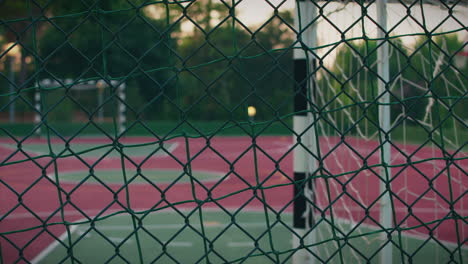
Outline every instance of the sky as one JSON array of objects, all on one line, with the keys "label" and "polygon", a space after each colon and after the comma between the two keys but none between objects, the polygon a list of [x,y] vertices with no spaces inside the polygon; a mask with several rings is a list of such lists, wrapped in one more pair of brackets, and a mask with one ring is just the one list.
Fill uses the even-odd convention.
[{"label": "sky", "polygon": [[[449,16],[447,9],[432,5],[423,5],[422,10],[420,5],[416,5],[410,8],[411,13],[411,17],[407,17],[407,8],[399,3],[388,3],[387,8],[388,15],[387,20],[388,29],[393,36],[398,35],[417,33],[424,33],[424,25],[429,31],[442,32],[457,30],[459,39],[468,42],[468,30],[465,29],[468,24],[468,6],[463,6],[459,5],[455,8],[453,17]],[[341,40],[341,33],[331,23],[335,24],[339,30],[351,29],[346,34],[346,38],[362,37],[364,35],[361,17],[362,12],[359,4],[349,3],[346,5],[336,2],[328,4],[324,9],[324,13],[328,14],[329,21],[321,19],[317,29],[318,41],[318,45],[332,44]],[[239,9],[237,13],[238,18],[253,29],[266,22],[271,15],[274,9],[267,4],[265,0],[244,0],[238,5]],[[377,37],[377,28],[374,22],[369,18],[365,18],[364,23],[365,35],[371,38]],[[272,4],[279,6],[279,10],[294,10],[295,6],[295,0],[269,0]],[[409,36],[400,38],[406,47],[412,47],[417,38]],[[376,6],[374,3],[368,10],[369,17],[377,21]],[[335,52],[331,54],[327,55],[326,64],[334,61]],[[319,50],[319,55],[323,55],[329,51],[329,47]],[[468,44],[464,49],[468,52]],[[353,26],[356,21],[358,22]]]},{"label": "sky", "polygon": [[[407,13],[407,8],[399,3],[391,3],[387,5],[388,18],[387,21],[389,29],[392,28],[391,35],[397,35],[424,32],[424,28],[419,25],[425,23],[428,29],[432,30],[436,27],[435,32],[448,31],[465,27],[468,25],[468,5],[464,6],[458,4],[454,10],[453,18],[446,19],[449,15],[447,10],[437,6],[424,4],[422,11],[421,6],[417,4],[410,8],[412,17],[405,17]],[[253,31],[263,24],[271,17],[274,10],[273,6],[277,6],[279,11],[290,10],[294,10],[296,0],[212,0],[214,3],[219,2],[230,3],[236,1],[236,17],[246,25]],[[328,17],[338,28],[344,30],[361,18],[361,10],[359,4],[349,3],[345,5],[340,2],[329,2],[326,6],[323,2],[319,2],[321,6],[325,5],[324,11],[325,14],[329,14]],[[330,43],[339,40],[341,34],[328,22],[321,18],[318,29],[319,41],[322,44]],[[376,26],[369,18],[365,18],[365,25],[366,35],[372,37],[376,37]],[[361,20],[358,24],[353,27],[346,36],[347,38],[363,36]],[[372,4],[368,11],[369,16],[376,20],[376,5]],[[191,23],[186,18],[182,30],[191,31]],[[468,33],[466,29],[459,33],[462,38],[468,40]],[[164,11],[158,15],[156,11],[155,16],[165,16]],[[423,18],[421,11],[424,12],[425,22]],[[398,24],[400,20],[404,20],[403,23]],[[438,25],[442,22],[441,26]]]},{"label": "sky", "polygon": [[[437,32],[445,32],[454,30],[458,30],[459,39],[464,40],[468,43],[468,30],[464,29],[468,23],[468,6],[457,5],[454,11],[453,17],[450,17],[447,10],[438,6],[425,4],[422,9],[419,3],[410,8],[411,17],[407,16],[407,7],[399,3],[388,3],[387,8],[388,16],[387,20],[388,28],[393,36],[397,35],[417,33],[424,33],[423,23],[427,29]],[[360,18],[362,13],[360,5],[352,3],[344,4],[340,2],[329,2],[324,9],[324,13],[328,14],[329,22],[322,18],[318,26],[318,45],[332,44],[341,40],[341,32],[337,31],[348,29],[346,35],[346,39],[366,36],[372,38],[377,37],[377,28],[373,20],[377,21],[376,9],[376,5],[372,4],[368,11],[368,17],[364,19],[364,26]],[[255,31],[271,17],[274,9],[271,5],[278,7],[278,11],[291,10],[295,9],[295,0],[213,0],[214,3],[222,1],[226,3],[230,3],[234,1],[238,3],[235,10],[237,18],[244,24],[248,26],[251,31]],[[416,39],[415,37],[402,37],[401,39],[406,46],[411,47]],[[191,32],[193,27],[192,23],[185,19],[186,23],[182,23],[182,30],[186,32]],[[327,53],[327,48],[318,52],[322,54]],[[322,6],[326,2],[319,2]],[[163,16],[166,14],[162,13],[159,15]],[[336,28],[331,24],[336,24]]]},{"label": "sky", "polygon": [[[448,15],[448,11],[437,6],[429,5],[424,5],[423,9],[426,19],[426,24],[429,29],[433,29],[443,20],[442,26],[436,29],[437,32],[463,28],[468,25],[468,7],[459,5],[455,9],[454,16],[461,21],[458,22],[453,18],[444,21]],[[389,3],[387,6],[389,28],[394,27],[400,19],[404,19],[404,23],[396,27],[392,32],[396,35],[418,32],[423,32],[422,26],[418,26],[417,21],[422,24],[423,22],[420,5],[416,5],[410,9],[412,16],[416,19],[410,18],[404,18],[408,9],[400,4]],[[237,14],[240,20],[250,25],[258,25],[264,23],[273,12],[273,8],[266,3],[266,0],[243,0],[238,6],[240,10]],[[361,11],[358,4],[349,3],[346,8],[329,16],[331,21],[337,24],[340,29],[348,27],[361,16]],[[281,3],[279,10],[294,9],[295,5],[295,0],[289,0],[283,1],[279,0],[270,0],[271,4],[278,5]],[[329,23],[323,21],[320,25],[323,29],[319,34],[326,35],[337,35],[337,31],[333,29]],[[327,13],[344,7],[343,3],[329,3],[324,10]],[[369,35],[376,34],[376,30],[374,25],[368,18],[366,21],[366,30]],[[375,3],[369,10],[370,16],[376,19]],[[361,28],[361,24],[355,28],[351,34],[362,34]],[[461,34],[466,39],[468,31],[464,30]],[[323,36],[322,41],[328,42],[327,39],[334,39]]]}]

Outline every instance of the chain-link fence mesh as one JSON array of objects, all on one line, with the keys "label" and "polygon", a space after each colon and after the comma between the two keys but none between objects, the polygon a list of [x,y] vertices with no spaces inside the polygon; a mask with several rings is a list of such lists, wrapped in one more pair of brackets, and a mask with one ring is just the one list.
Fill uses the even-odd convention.
[{"label": "chain-link fence mesh", "polygon": [[374,263],[462,263],[468,259],[467,151],[468,9],[465,1],[394,0],[358,1],[206,0],[183,1],[111,0],[60,1],[56,0],[2,0],[0,4],[0,263]]}]

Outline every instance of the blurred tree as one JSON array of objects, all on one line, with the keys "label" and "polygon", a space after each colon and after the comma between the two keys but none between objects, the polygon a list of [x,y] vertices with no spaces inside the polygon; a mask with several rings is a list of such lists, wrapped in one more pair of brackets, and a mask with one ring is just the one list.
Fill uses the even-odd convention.
[{"label": "blurred tree", "polygon": [[468,119],[468,114],[464,100],[456,99],[464,97],[467,91],[466,84],[468,76],[468,65],[457,65],[455,60],[460,59],[460,55],[466,45],[463,41],[459,40],[457,34],[448,34],[434,37],[430,39],[424,36],[419,37],[416,41],[413,48],[410,53],[409,62],[412,66],[406,70],[410,73],[409,79],[414,83],[418,83],[424,90],[424,94],[431,96],[422,106],[421,120],[427,121],[429,112],[432,116],[432,122],[443,122],[445,126],[451,122],[445,122],[447,116],[452,120],[454,115],[458,117],[458,121]]},{"label": "blurred tree", "polygon": [[193,34],[202,34],[210,32],[215,22],[218,22],[229,16],[230,6],[225,2],[221,1],[213,3],[213,0],[196,0],[198,1],[193,1],[184,8],[187,15],[193,22],[189,22],[193,25]]},{"label": "blurred tree", "polygon": [[272,19],[268,23],[261,26],[254,34],[252,38],[255,44],[253,46],[256,51],[248,50],[255,58],[245,60],[245,73],[255,85],[255,91],[254,98],[250,102],[258,108],[258,118],[269,120],[275,119],[275,117],[285,115],[291,113],[292,109],[294,95],[291,91],[294,83],[293,64],[293,52],[291,48],[294,40],[295,36],[289,25],[294,25],[293,16],[291,10],[286,10],[271,14]]},{"label": "blurred tree", "polygon": [[231,113],[239,102],[241,97],[245,96],[246,89],[242,89],[243,84],[238,72],[238,59],[234,58],[237,52],[234,40],[238,43],[245,43],[248,39],[248,35],[242,31],[236,31],[234,35],[232,30],[227,23],[224,27],[219,27],[215,30],[206,38],[203,34],[195,33],[184,36],[178,51],[182,61],[182,68],[188,69],[181,74],[180,84],[178,87],[183,109],[190,110],[190,116],[199,119],[222,119],[229,118]]},{"label": "blurred tree", "polygon": [[0,20],[3,22],[0,26],[0,39],[6,43],[15,43],[14,45],[20,48],[20,63],[18,76],[16,82],[17,86],[21,88],[31,85],[31,82],[26,82],[28,77],[27,56],[33,57],[33,48],[31,43],[33,32],[37,33],[41,31],[43,24],[39,23],[31,24],[31,17],[37,17],[41,12],[41,5],[45,4],[46,0],[38,0],[34,5],[30,1],[6,0],[2,0],[0,3]]},{"label": "blurred tree", "polygon": [[[233,119],[246,121],[247,117],[247,105],[253,105],[257,107],[257,119],[273,119],[279,110],[285,114],[292,104],[292,96],[289,88],[292,84],[292,50],[273,50],[290,47],[292,40],[292,33],[285,23],[292,23],[292,15],[288,10],[273,16],[269,22],[254,32],[250,33],[242,26],[231,20],[227,20],[207,34],[196,28],[182,39],[179,50],[183,66],[189,69],[181,75],[181,80],[179,88],[184,109],[190,110],[190,114],[193,118],[202,119]],[[291,100],[287,99],[288,94]]]},{"label": "blurred tree", "polygon": [[[324,75],[328,78],[321,78],[319,87],[328,87],[333,88],[324,92],[328,95],[324,101],[331,102],[328,107],[334,109],[340,109],[345,106],[348,107],[335,113],[335,120],[341,120],[341,129],[345,130],[350,128],[354,131],[366,129],[367,133],[372,133],[376,131],[378,126],[378,108],[376,104],[356,104],[364,101],[373,102],[378,99],[378,66],[377,55],[379,47],[377,41],[368,40],[366,41],[360,41],[346,42],[338,52],[332,70]],[[391,102],[400,101],[401,80],[408,75],[403,71],[407,65],[407,51],[400,39],[389,41],[389,53],[390,63],[389,68],[390,78],[389,85],[391,93]],[[392,110],[392,115],[395,119],[402,111],[401,106],[397,105]]]},{"label": "blurred tree", "polygon": [[[400,39],[389,40],[390,80],[389,85],[391,93],[391,101],[397,103],[392,105],[392,121],[402,118],[415,124],[427,119],[428,112],[436,111],[436,107],[429,107],[433,104],[432,99],[423,96],[428,96],[440,98],[446,96],[463,96],[463,80],[467,74],[467,68],[457,68],[454,63],[455,54],[464,48],[464,44],[458,40],[457,34],[434,37],[430,41],[424,36],[418,38],[413,47],[405,47]],[[332,108],[338,108],[349,105],[354,105],[348,112],[355,121],[364,116],[369,120],[377,123],[377,105],[371,105],[367,108],[363,105],[355,105],[356,102],[365,101],[374,101],[377,96],[377,82],[378,78],[377,71],[377,54],[378,46],[376,41],[346,43],[337,54],[333,69],[326,77],[321,79],[319,87],[333,87],[325,101],[333,101]],[[466,112],[458,110],[463,107],[461,100],[439,100],[442,104],[442,108],[438,108],[444,117],[452,104],[462,119]],[[343,118],[335,117],[344,120],[345,128],[350,126],[349,116]],[[346,111],[340,111],[340,115],[344,115]],[[341,103],[336,102],[341,99]]]},{"label": "blurred tree", "polygon": [[150,118],[160,117],[169,114],[164,112],[165,106],[171,103],[166,99],[174,93],[174,89],[173,54],[176,44],[171,35],[177,28],[170,28],[163,21],[150,18],[138,4],[144,3],[143,0],[130,2],[122,0],[117,1],[111,0],[89,1],[63,1],[56,5],[50,7],[56,17],[53,24],[49,26],[39,44],[41,56],[45,60],[41,72],[42,77],[49,77],[81,79],[90,77],[109,78],[119,78],[127,83],[127,98],[138,98],[133,105],[129,105],[128,111],[135,116]]}]

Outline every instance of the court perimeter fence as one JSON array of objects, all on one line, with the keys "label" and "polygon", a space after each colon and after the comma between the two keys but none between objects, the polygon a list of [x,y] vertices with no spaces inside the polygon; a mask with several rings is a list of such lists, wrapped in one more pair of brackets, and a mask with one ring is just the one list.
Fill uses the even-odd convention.
[{"label": "court perimeter fence", "polygon": [[[92,233],[111,249],[103,262],[182,263],[183,254],[174,252],[171,246],[188,246],[193,242],[176,242],[185,229],[194,233],[193,243],[202,245],[189,261],[195,263],[407,263],[436,260],[445,263],[462,263],[468,259],[468,195],[467,158],[468,8],[465,1],[399,0],[351,1],[207,0],[91,0],[69,1],[37,0],[11,1],[0,1],[0,192],[0,251],[2,263],[39,263],[54,254],[53,250],[63,249],[56,262],[77,263],[87,262],[80,249]],[[151,229],[151,220],[170,211],[182,219],[176,231],[166,238]],[[130,231],[118,242],[104,232],[106,220],[128,216]],[[178,175],[163,183],[151,180],[146,171],[148,162],[159,168],[173,163]],[[246,242],[229,244],[247,249],[228,255],[229,248],[218,245],[233,229],[246,236]],[[238,218],[256,209],[260,228],[250,231]],[[120,186],[99,177],[99,170],[110,165],[121,178]],[[194,171],[206,171],[216,167],[221,176],[214,180],[202,181]],[[84,176],[75,182],[63,181],[71,169],[84,168]],[[206,219],[214,209],[226,217],[221,224]],[[198,161],[210,153],[212,164]],[[134,242],[134,251],[123,250]],[[213,234],[210,228],[219,225],[219,230]]]}]

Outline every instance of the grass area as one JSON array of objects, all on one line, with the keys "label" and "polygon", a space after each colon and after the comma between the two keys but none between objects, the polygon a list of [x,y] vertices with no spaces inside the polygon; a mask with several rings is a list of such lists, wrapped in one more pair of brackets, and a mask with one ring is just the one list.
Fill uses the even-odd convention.
[{"label": "grass area", "polygon": [[[125,135],[130,136],[149,136],[156,135],[160,137],[185,133],[186,134],[196,136],[211,134],[224,135],[249,135],[252,130],[252,126],[246,123],[240,124],[235,124],[234,122],[216,121],[191,121],[187,122],[169,121],[144,121],[144,126],[139,123],[129,127]],[[80,135],[103,135],[104,132],[110,135],[116,134],[113,123],[96,123],[100,128],[89,124],[79,123],[49,123],[49,127],[62,136],[71,136],[79,132]],[[291,130],[288,127],[292,128],[292,123],[289,119],[285,121],[286,126],[279,122],[268,123],[255,125],[255,131],[259,131],[266,135],[284,135],[291,134]],[[17,124],[2,124],[2,129],[0,129],[0,137],[7,135],[6,131],[11,134],[19,136],[34,135],[34,124],[28,123],[19,123]],[[45,135],[45,130],[43,127],[41,135]],[[51,136],[55,136],[55,132],[51,132]]]},{"label": "grass area", "polygon": [[[73,256],[82,263],[126,262],[133,263],[140,263],[140,251],[143,264],[158,260],[157,263],[223,263],[236,261],[240,263],[291,263],[292,233],[290,228],[291,214],[282,214],[280,222],[275,215],[269,214],[269,226],[265,220],[265,215],[261,212],[241,212],[233,216],[223,211],[204,211],[202,215],[195,213],[167,211],[153,213],[139,219],[135,223],[142,222],[137,232],[130,216],[126,215],[115,216],[96,222],[94,229],[88,224],[73,225],[71,239],[73,246]],[[368,236],[348,239],[345,245],[341,239],[340,245],[334,240],[311,248],[313,252],[331,263],[345,263],[363,263],[367,257],[373,263],[379,263],[379,248],[381,244],[378,233]],[[403,237],[403,248],[412,259],[413,263],[446,263],[450,258],[450,254],[454,255],[455,260],[460,261],[457,249],[449,245],[441,245],[431,240],[427,242],[413,237]],[[67,237],[62,237],[63,244],[59,243],[46,254],[40,263],[70,263],[66,247],[69,243]],[[321,223],[318,234],[319,241],[332,238],[331,229],[326,222]],[[348,235],[375,231],[366,227],[359,227]],[[400,251],[394,247],[394,263],[401,263]],[[340,230],[350,230],[349,224],[341,224]],[[464,248],[462,252],[462,259],[468,257],[468,251]]]},{"label": "grass area", "polygon": [[[292,135],[292,120],[286,119],[284,123],[278,122],[260,122],[252,126],[246,123],[240,124],[236,124],[232,122],[214,121],[192,121],[188,122],[168,121],[145,121],[143,125],[138,123],[128,128],[125,136],[136,136],[167,137],[184,134],[194,136],[224,135],[229,136],[250,136],[254,130],[255,134],[266,135]],[[420,126],[410,125],[405,126],[400,125],[391,131],[391,137],[393,141],[402,143],[405,142],[415,144],[420,144],[424,143],[429,139],[440,144],[441,140],[440,132],[442,131],[444,140],[444,146],[449,149],[457,149],[461,147],[464,151],[468,151],[468,130],[462,128],[444,127],[441,129],[436,129],[432,134]],[[81,123],[50,123],[49,126],[56,132],[62,136],[72,136],[79,132],[79,136],[96,135],[105,136],[104,132],[112,136],[115,134],[114,127],[112,123],[98,123],[99,129],[95,126]],[[6,130],[10,134],[20,136],[33,135],[34,124],[2,124],[0,131],[0,137],[7,136]],[[332,133],[331,136],[339,136],[339,133]],[[348,136],[358,136],[354,132]],[[52,132],[51,137],[57,136]]]},{"label": "grass area", "polygon": [[[132,183],[145,183],[149,182],[156,183],[168,183],[176,181],[179,182],[187,182],[193,178],[199,181],[203,181],[219,179],[221,177],[220,173],[216,173],[203,171],[193,171],[191,175],[186,175],[183,171],[171,170],[142,169],[139,175],[137,174],[136,169],[126,169],[125,174],[128,182],[130,179]],[[92,183],[99,182],[95,179],[97,178],[102,182],[109,184],[124,184],[123,172],[120,170],[95,170],[93,174],[96,178],[92,177],[87,178],[87,183]],[[74,172],[64,172],[59,174],[60,181],[71,182],[81,182],[90,175],[89,171],[78,171]],[[50,177],[55,178],[51,174]]]}]

